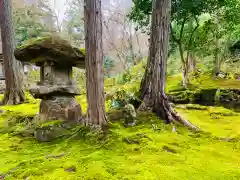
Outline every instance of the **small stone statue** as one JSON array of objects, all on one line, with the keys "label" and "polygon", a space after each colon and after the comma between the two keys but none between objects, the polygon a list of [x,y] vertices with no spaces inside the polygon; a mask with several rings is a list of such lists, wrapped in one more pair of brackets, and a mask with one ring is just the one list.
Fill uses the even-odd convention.
[{"label": "small stone statue", "polygon": [[128,126],[134,126],[136,123],[135,119],[136,117],[136,112],[134,106],[131,104],[126,104],[124,107],[123,114],[124,112],[125,125]]}]

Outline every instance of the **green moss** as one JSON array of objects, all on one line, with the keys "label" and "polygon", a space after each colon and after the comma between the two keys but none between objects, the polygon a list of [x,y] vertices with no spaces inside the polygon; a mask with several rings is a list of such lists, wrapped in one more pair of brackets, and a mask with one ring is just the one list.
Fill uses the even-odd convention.
[{"label": "green moss", "polygon": [[31,46],[31,45],[40,43],[45,40],[49,38],[50,37],[52,36],[46,36],[44,37],[40,37],[28,39],[29,40],[24,41],[22,45],[17,47],[17,49],[22,50],[20,49],[25,49],[27,47]]},{"label": "green moss", "polygon": [[50,121],[40,124],[39,126],[40,128],[47,127],[58,126],[62,124],[64,122],[61,120],[52,120],[54,121]]},{"label": "green moss", "polygon": [[[193,76],[190,77],[190,82],[191,84],[188,89],[190,90],[201,89],[216,89],[220,88],[225,89],[239,89],[240,87],[240,85],[239,80],[229,79],[212,79],[210,75],[206,74],[201,74],[201,75],[197,77]],[[180,74],[176,74],[178,75],[171,76],[167,78],[167,92],[177,91],[181,90],[185,90],[184,89],[182,86],[182,75]]]},{"label": "green moss", "polygon": [[[228,79],[212,79],[209,74],[198,73],[200,74],[191,74],[190,79],[191,84],[189,86],[187,90],[182,85],[182,75],[178,74],[173,76],[167,77],[166,85],[166,89],[167,93],[172,101],[176,103],[198,103],[211,105],[216,104],[222,105],[228,102],[235,102],[234,104],[240,101],[240,97],[239,92],[240,84],[238,80]],[[127,92],[123,99],[129,99],[130,95],[135,95],[131,97],[137,98],[141,80],[143,76],[145,69],[144,67],[147,62],[143,61],[137,65],[132,67],[129,71],[127,80],[122,78],[122,74],[114,78],[109,78],[105,80],[105,91],[113,93],[114,92]],[[116,96],[113,96],[112,100],[118,100],[119,98],[116,99]],[[229,105],[231,107],[234,106],[234,108],[240,105]],[[220,89],[220,94],[218,90],[218,89]],[[224,105],[227,107],[228,105]]]},{"label": "green moss", "polygon": [[239,132],[240,125],[239,127],[240,119],[240,113],[237,113],[225,108],[221,107],[208,107],[207,110],[201,110],[191,109],[189,110],[181,108],[177,108],[177,109],[181,114],[184,118],[191,120],[193,123],[197,125],[202,129],[211,133],[215,136],[222,137],[236,137],[240,135]]},{"label": "green moss", "polygon": [[86,52],[85,48],[80,48],[80,52],[82,52],[84,56],[86,56]]},{"label": "green moss", "polygon": [[[85,95],[79,95],[81,96],[76,96],[77,103],[78,102],[81,106],[82,110],[85,114],[87,111],[87,100]],[[107,100],[109,101],[105,101],[105,107],[107,112],[108,112],[111,106],[111,100]]]},{"label": "green moss", "polygon": [[[199,180],[219,179],[226,180],[238,180],[240,176],[239,164],[240,148],[239,142],[240,114],[228,109],[221,107],[202,106],[194,104],[182,105],[177,105],[176,110],[186,119],[200,127],[204,132],[192,133],[182,126],[176,125],[176,132],[172,132],[172,125],[166,125],[153,114],[148,112],[142,113],[137,116],[137,126],[125,128],[123,125],[123,120],[121,110],[115,110],[110,108],[111,100],[106,101],[106,105],[110,122],[109,131],[107,136],[103,136],[87,127],[83,126],[78,126],[71,130],[70,135],[66,138],[58,139],[50,143],[37,143],[32,136],[22,137],[16,132],[23,131],[26,126],[26,122],[23,117],[29,117],[33,116],[38,112],[39,106],[39,100],[35,101],[30,97],[28,103],[15,106],[4,106],[0,108],[7,112],[0,115],[0,175],[6,176],[6,179],[25,179],[27,178],[36,180],[79,179],[87,180],[94,179],[108,179],[113,180],[122,179],[151,180],[160,179],[167,180],[172,179],[180,180],[184,179]],[[207,92],[207,89],[215,89],[220,82],[207,79],[202,78],[192,82],[193,86],[186,90],[180,86],[181,76],[168,77],[167,91],[189,101],[193,101],[195,96],[202,92]],[[134,66],[131,72],[131,81],[124,84],[117,84],[115,80],[111,79],[107,79],[106,83],[108,86],[104,89],[108,92],[114,92],[120,90],[124,90],[129,94],[133,94],[138,90],[141,79],[142,73],[137,71],[144,70],[144,66]],[[22,117],[13,123],[14,128],[11,133],[1,130],[5,127],[7,118],[14,117]],[[87,104],[85,95],[77,96],[77,101],[81,104],[83,112],[86,112]],[[43,127],[54,125],[54,121],[42,125]],[[219,100],[223,95],[225,90],[219,93]],[[221,89],[225,89],[222,81]],[[229,83],[232,88],[234,83]],[[236,97],[232,95],[228,97]]]},{"label": "green moss", "polygon": [[202,110],[207,110],[210,108],[207,106],[203,106],[196,104],[186,104],[182,105],[178,105],[175,107],[183,109],[195,110],[204,111]]},{"label": "green moss", "polygon": [[[209,108],[193,105],[187,105],[188,108],[177,108],[178,112],[186,118],[199,126],[210,134],[196,133],[192,133],[180,126],[176,127],[177,133],[171,132],[172,126],[163,124],[156,116],[150,113],[141,113],[137,118],[138,123],[136,127],[124,128],[121,122],[111,123],[110,130],[108,136],[103,139],[96,138],[93,132],[83,126],[75,129],[75,135],[67,139],[60,139],[50,143],[38,143],[34,140],[21,137],[5,133],[0,133],[0,174],[6,175],[6,179],[25,179],[27,178],[36,180],[49,179],[114,179],[136,179],[140,180],[151,179],[188,179],[190,176],[192,180],[205,179],[238,179],[240,174],[239,165],[240,147],[238,142],[227,142],[222,138],[233,138],[239,135],[240,117],[238,113],[230,113],[231,111],[223,108],[207,107]],[[18,107],[17,109],[7,113],[12,115],[21,111]],[[23,104],[22,109],[33,106],[29,104]],[[214,115],[218,115],[218,119],[214,119]],[[5,115],[1,115],[2,121]]]}]

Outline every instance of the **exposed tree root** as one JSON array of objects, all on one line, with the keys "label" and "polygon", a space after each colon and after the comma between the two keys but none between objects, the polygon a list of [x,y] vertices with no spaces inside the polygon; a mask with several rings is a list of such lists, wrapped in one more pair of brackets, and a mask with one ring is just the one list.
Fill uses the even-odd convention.
[{"label": "exposed tree root", "polygon": [[159,118],[164,119],[166,123],[177,123],[181,124],[185,126],[191,130],[196,131],[197,131],[201,130],[190,122],[181,117],[172,107],[166,95],[164,94],[160,96],[161,98],[157,100],[152,100],[149,95],[145,95],[145,96],[142,103],[139,108],[139,112],[140,111],[152,110]]},{"label": "exposed tree root", "polygon": [[24,102],[25,98],[24,92],[22,90],[18,90],[18,91],[11,89],[13,90],[7,91],[5,92],[3,100],[2,99],[1,105],[13,105],[20,104]]}]

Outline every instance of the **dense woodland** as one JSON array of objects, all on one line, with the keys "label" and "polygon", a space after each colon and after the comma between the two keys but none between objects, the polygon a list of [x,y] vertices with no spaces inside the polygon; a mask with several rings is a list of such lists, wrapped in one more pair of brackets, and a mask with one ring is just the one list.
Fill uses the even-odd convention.
[{"label": "dense woodland", "polygon": [[3,57],[3,72],[5,80],[1,95],[0,118],[0,179],[135,179],[139,180],[164,179],[240,179],[240,35],[240,0],[234,0],[57,0],[0,0],[1,45]]}]

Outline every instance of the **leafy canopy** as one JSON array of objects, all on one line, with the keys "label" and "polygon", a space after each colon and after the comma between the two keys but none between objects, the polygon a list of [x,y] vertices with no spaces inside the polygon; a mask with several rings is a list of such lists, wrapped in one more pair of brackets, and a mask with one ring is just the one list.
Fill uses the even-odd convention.
[{"label": "leafy canopy", "polygon": [[[203,13],[210,13],[214,11],[216,9],[220,7],[224,4],[224,0],[172,0],[172,4],[171,17],[172,21],[175,21],[181,23],[184,19],[189,18],[195,16],[199,16]],[[151,11],[152,11],[152,0],[133,0],[134,5],[130,14],[129,13],[129,18],[135,22],[136,22],[138,26],[137,28],[140,28],[149,27]]]}]

